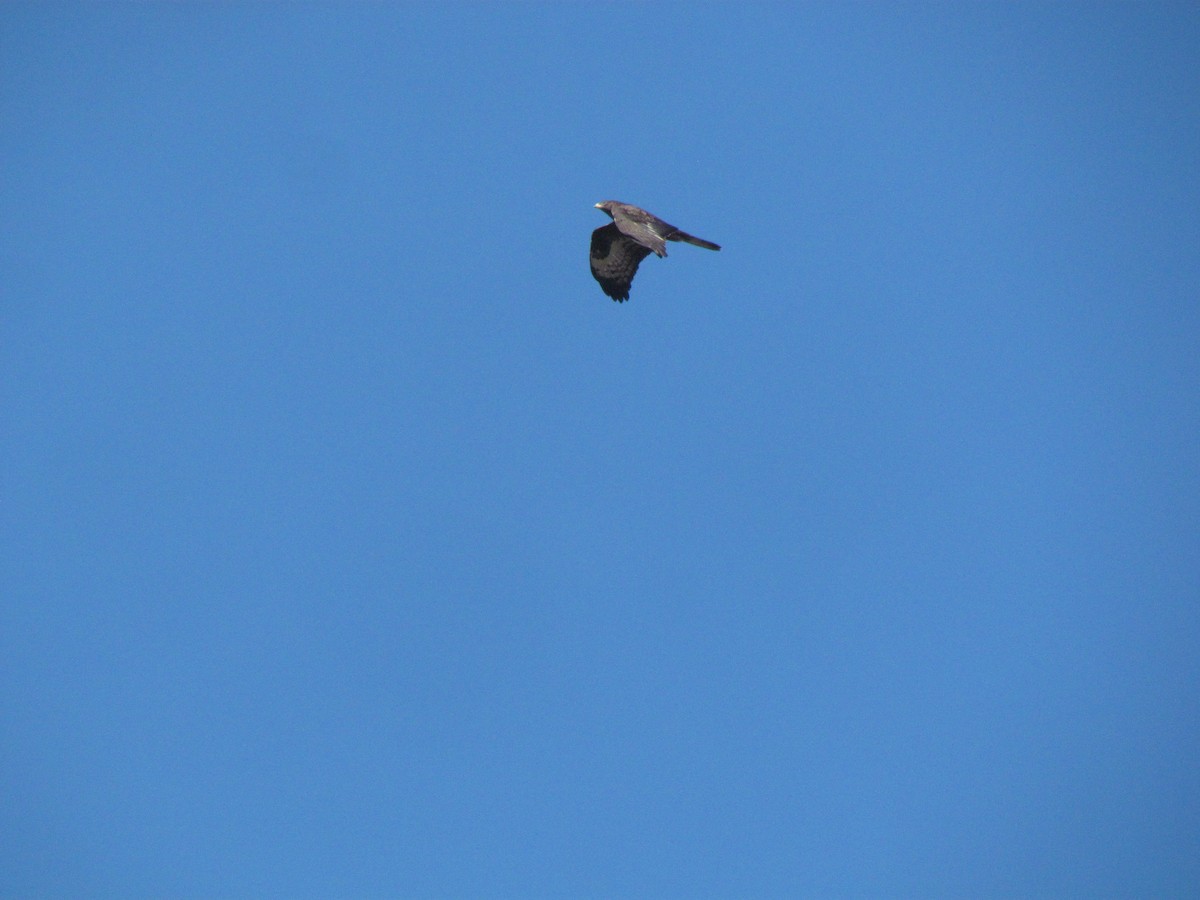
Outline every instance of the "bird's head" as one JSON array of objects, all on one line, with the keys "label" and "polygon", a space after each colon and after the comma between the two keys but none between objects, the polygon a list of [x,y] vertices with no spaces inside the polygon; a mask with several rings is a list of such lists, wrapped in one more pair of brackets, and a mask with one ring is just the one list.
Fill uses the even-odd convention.
[{"label": "bird's head", "polygon": [[603,211],[612,218],[613,214],[612,209],[617,205],[616,201],[608,200],[594,204],[594,207]]}]

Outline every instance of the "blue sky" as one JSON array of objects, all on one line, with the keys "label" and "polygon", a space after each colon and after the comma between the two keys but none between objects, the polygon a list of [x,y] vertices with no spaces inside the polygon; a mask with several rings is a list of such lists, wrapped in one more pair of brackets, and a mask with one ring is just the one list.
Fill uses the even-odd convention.
[{"label": "blue sky", "polygon": [[[36,5],[0,9],[0,523],[1,893],[14,896],[1194,896],[1200,888],[1200,78],[1200,13],[1193,4]],[[724,247],[718,255],[682,245],[644,263],[625,305],[608,300],[588,273],[587,246],[603,198],[632,202]]]}]

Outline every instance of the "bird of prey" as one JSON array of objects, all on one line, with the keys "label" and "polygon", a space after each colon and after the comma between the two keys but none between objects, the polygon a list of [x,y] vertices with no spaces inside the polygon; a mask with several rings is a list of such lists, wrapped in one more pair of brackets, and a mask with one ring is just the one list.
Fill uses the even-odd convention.
[{"label": "bird of prey", "polygon": [[690,235],[635,206],[609,200],[594,205],[612,218],[613,222],[597,229],[592,233],[590,253],[591,272],[605,293],[619,303],[628,300],[632,281],[640,262],[652,252],[661,257],[667,257],[665,241],[685,242],[714,251],[720,250],[719,245]]}]

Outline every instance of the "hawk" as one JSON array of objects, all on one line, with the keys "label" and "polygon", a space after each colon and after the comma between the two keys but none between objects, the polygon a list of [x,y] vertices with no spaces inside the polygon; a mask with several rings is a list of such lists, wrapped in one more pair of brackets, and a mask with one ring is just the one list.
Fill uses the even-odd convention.
[{"label": "hawk", "polygon": [[682,231],[638,207],[609,200],[594,205],[612,218],[613,222],[597,229],[592,233],[590,253],[591,272],[605,293],[619,303],[628,300],[631,283],[641,261],[652,252],[661,257],[667,257],[665,241],[681,241],[711,250],[721,250],[719,245],[693,236]]}]

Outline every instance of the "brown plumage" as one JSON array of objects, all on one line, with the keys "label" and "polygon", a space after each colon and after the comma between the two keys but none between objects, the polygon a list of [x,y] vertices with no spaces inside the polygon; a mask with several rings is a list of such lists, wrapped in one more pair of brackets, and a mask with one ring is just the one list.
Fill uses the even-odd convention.
[{"label": "brown plumage", "polygon": [[591,272],[605,293],[618,302],[627,301],[632,280],[641,261],[652,252],[661,257],[667,256],[665,241],[685,242],[711,250],[721,250],[719,245],[693,236],[669,224],[640,208],[615,201],[605,201],[594,205],[611,217],[614,221],[592,232],[590,255]]}]

